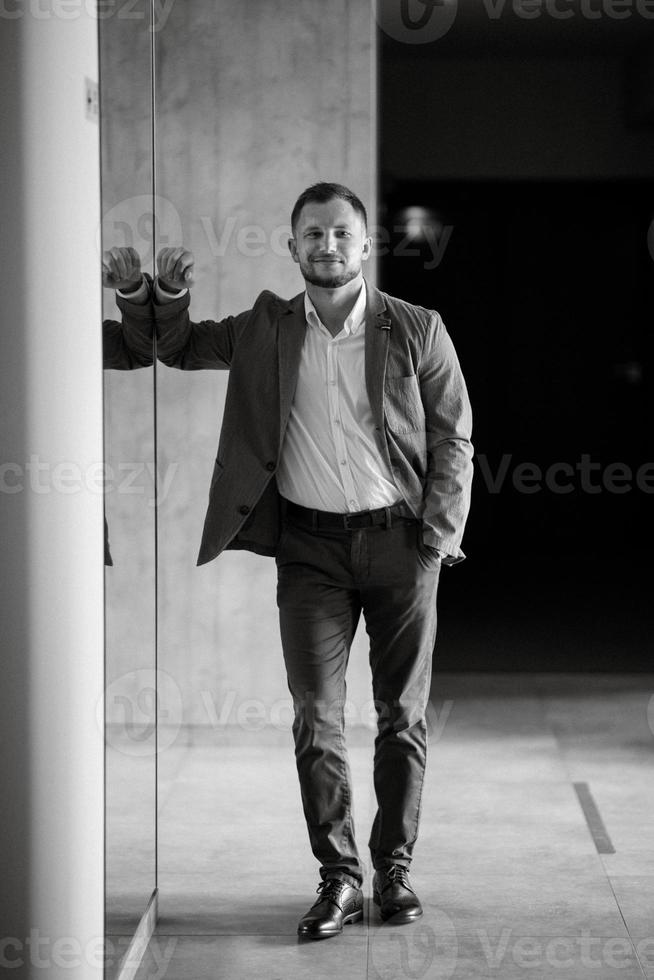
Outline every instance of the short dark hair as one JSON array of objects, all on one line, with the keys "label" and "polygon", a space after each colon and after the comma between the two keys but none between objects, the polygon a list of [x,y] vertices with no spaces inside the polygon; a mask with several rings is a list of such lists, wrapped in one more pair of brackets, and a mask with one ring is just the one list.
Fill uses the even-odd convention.
[{"label": "short dark hair", "polygon": [[363,222],[364,228],[367,232],[367,215],[365,207],[359,197],[345,186],[341,184],[329,182],[318,182],[305,189],[295,203],[291,215],[291,225],[294,232],[302,208],[308,203],[326,203],[336,198],[346,201],[360,216]]}]

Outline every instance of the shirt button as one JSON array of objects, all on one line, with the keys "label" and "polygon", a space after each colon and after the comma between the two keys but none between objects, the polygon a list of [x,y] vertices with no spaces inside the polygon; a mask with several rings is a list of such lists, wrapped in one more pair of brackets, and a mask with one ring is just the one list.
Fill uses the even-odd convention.
[{"label": "shirt button", "polygon": [[337,417],[336,419],[335,417],[334,422],[336,425],[340,425],[340,421]]},{"label": "shirt button", "polygon": [[345,466],[346,464],[346,460],[341,460],[340,463],[341,466]]},{"label": "shirt button", "polygon": [[269,471],[274,471],[276,467],[276,465],[274,461],[270,461],[266,463],[266,469]]},{"label": "shirt button", "polygon": [[238,509],[239,513],[246,515],[250,512],[250,507],[247,505],[240,505]]}]

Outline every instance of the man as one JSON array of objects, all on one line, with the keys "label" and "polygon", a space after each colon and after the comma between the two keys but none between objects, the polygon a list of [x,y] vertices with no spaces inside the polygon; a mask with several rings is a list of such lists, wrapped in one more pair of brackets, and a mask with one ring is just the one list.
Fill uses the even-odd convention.
[{"label": "man", "polygon": [[[417,834],[426,754],[426,712],[436,628],[436,595],[441,563],[453,564],[465,558],[460,545],[468,510],[472,472],[471,411],[457,356],[439,315],[386,295],[365,282],[361,269],[372,248],[364,204],[343,185],[320,183],[307,189],[293,207],[290,251],[305,281],[306,291],[288,302],[267,291],[260,294],[251,310],[218,322],[192,322],[187,313],[194,256],[180,247],[161,250],[153,295],[159,359],[180,369],[231,368],[230,380],[198,564],[211,560],[226,548],[243,548],[275,557],[278,571],[277,599],[284,659],[295,712],[293,731],[302,802],[312,849],[320,864],[319,898],[299,922],[298,933],[311,939],[331,936],[362,917],[362,868],[352,825],[349,769],[343,737],[344,678],[351,643],[361,612],[370,638],[370,663],[378,721],[373,776],[378,806],[369,841],[374,869],[373,896],[383,919],[399,923],[412,921],[423,912],[408,875]],[[143,296],[142,286],[131,303],[120,300],[125,317]]]}]

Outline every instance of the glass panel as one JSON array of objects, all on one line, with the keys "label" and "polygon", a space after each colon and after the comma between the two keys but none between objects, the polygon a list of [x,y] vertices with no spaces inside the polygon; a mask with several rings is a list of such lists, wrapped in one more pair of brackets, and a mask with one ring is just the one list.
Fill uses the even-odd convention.
[{"label": "glass panel", "polygon": [[[105,597],[106,643],[105,684],[106,784],[106,977],[113,977],[156,886],[156,665],[155,456],[154,375],[151,340],[148,346],[145,320],[145,343],[137,344],[117,302],[114,288],[103,289],[105,468]],[[149,0],[133,3],[104,5],[99,25],[102,165],[102,240],[104,276],[128,290],[139,281],[139,271],[152,274],[153,243],[152,88],[152,14]]]}]

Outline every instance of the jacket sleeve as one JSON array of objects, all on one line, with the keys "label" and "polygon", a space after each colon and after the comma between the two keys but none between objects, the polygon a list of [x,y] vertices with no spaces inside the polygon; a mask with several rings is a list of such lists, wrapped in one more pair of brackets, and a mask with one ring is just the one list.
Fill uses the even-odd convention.
[{"label": "jacket sleeve", "polygon": [[[117,293],[116,301],[121,313],[121,321],[107,319],[103,321],[103,365],[106,369],[129,370],[153,365],[153,344],[154,324],[150,300],[144,303],[134,303]],[[151,283],[150,278],[146,273],[145,277],[149,290]]]},{"label": "jacket sleeve", "polygon": [[423,517],[423,540],[425,544],[445,552],[444,564],[454,564],[464,559],[465,555],[460,546],[469,509],[473,474],[472,411],[465,382],[454,346],[439,314],[434,313],[428,329],[418,372],[422,399],[426,417],[427,471]]},{"label": "jacket sleeve", "polygon": [[102,325],[103,329],[103,365],[104,369],[127,370],[132,370],[153,365],[153,341],[151,335],[148,343],[146,339],[142,345],[130,346],[125,338],[124,321],[104,320]]},{"label": "jacket sleeve", "polygon": [[153,307],[156,330],[157,358],[166,365],[184,370],[217,369],[226,369],[230,367],[237,338],[247,324],[251,310],[218,321],[206,320],[198,322],[191,321],[189,314],[190,296],[188,291],[176,300],[159,303],[154,298]]}]

